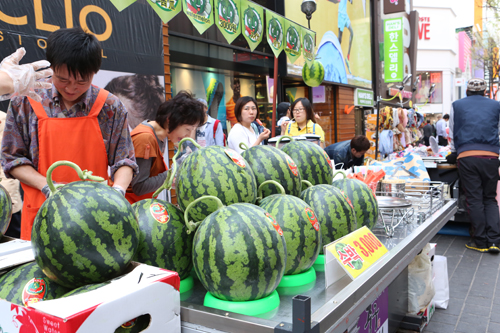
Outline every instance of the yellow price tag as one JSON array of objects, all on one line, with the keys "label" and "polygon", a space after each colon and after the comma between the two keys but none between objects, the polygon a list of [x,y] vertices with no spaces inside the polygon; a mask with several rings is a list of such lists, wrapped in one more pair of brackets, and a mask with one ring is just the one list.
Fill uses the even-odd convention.
[{"label": "yellow price tag", "polygon": [[385,247],[371,231],[365,226],[357,230],[338,240],[327,247],[327,251],[333,254],[336,259],[349,275],[354,279],[382,257],[388,251]]}]

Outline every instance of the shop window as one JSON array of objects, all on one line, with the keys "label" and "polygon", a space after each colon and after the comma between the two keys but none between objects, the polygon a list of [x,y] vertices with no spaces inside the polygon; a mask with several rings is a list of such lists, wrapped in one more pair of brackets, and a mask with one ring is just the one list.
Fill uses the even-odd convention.
[{"label": "shop window", "polygon": [[420,77],[420,81],[415,95],[416,99],[416,103],[422,104],[426,103],[429,93],[432,84],[436,84],[434,92],[429,99],[428,103],[437,104],[442,104],[442,72],[419,72],[416,74]]}]

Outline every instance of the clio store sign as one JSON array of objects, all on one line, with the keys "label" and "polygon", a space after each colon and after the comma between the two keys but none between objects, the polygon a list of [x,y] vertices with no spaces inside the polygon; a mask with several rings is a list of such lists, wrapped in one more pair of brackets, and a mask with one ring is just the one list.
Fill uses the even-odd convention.
[{"label": "clio store sign", "polygon": [[389,14],[396,13],[405,12],[405,6],[406,0],[384,0],[384,14]]}]

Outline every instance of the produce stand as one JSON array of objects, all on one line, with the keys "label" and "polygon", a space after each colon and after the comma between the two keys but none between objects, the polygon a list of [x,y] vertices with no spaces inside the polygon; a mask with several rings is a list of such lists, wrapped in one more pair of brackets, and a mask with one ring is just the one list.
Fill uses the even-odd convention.
[{"label": "produce stand", "polygon": [[[350,327],[365,310],[387,287],[391,288],[402,289],[395,281],[401,275],[401,280],[407,280],[406,268],[413,259],[431,239],[457,211],[457,204],[455,200],[447,200],[443,206],[433,213],[422,223],[405,224],[397,228],[392,238],[386,236],[382,228],[373,231],[381,241],[390,251],[355,280],[351,280],[347,275],[325,289],[325,276],[323,272],[317,272],[317,279],[314,287],[307,291],[287,296],[280,295],[281,303],[276,313],[272,313],[266,318],[260,318],[221,311],[203,306],[203,300],[206,292],[197,279],[191,294],[181,296],[181,327],[183,333],[208,332],[250,332],[254,333],[282,331],[291,327],[292,319],[292,298],[298,294],[310,297],[311,311],[310,317],[314,328],[311,332],[328,332],[343,333]],[[392,315],[393,325],[398,325],[406,311],[404,307]],[[294,332],[304,332],[304,330],[294,330]],[[307,319],[307,312],[303,315]],[[404,294],[406,290],[400,290]]]}]

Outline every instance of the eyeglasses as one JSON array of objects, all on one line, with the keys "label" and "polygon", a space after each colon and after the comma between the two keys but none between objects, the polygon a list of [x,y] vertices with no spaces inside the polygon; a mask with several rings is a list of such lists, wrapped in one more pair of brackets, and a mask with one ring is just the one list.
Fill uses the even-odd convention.
[{"label": "eyeglasses", "polygon": [[254,106],[252,107],[246,107],[242,109],[245,111],[249,111],[250,110],[255,111],[258,109]]},{"label": "eyeglasses", "polygon": [[295,114],[299,114],[304,112],[305,110],[305,108],[300,108],[296,109],[293,109],[293,113]]}]

